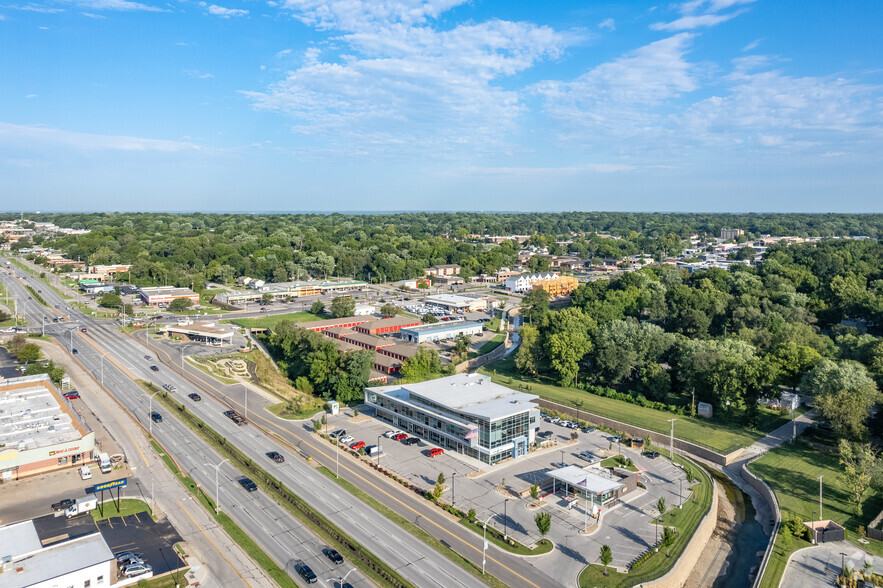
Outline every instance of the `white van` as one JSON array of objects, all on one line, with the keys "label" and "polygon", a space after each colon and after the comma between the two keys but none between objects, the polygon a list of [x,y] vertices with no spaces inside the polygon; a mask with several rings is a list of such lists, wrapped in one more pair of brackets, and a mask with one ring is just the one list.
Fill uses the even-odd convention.
[{"label": "white van", "polygon": [[79,471],[82,480],[86,480],[91,479],[92,476],[90,468],[87,466],[82,466]]}]

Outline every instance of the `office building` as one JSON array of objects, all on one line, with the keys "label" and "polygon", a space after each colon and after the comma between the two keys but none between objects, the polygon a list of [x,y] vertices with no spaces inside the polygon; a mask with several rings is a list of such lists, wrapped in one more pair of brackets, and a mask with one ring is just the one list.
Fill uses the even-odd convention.
[{"label": "office building", "polygon": [[456,320],[452,321],[443,321],[438,323],[400,329],[400,335],[403,340],[418,344],[428,342],[433,342],[454,339],[457,335],[462,334],[469,336],[478,335],[482,333],[483,327],[482,323],[462,320]]}]

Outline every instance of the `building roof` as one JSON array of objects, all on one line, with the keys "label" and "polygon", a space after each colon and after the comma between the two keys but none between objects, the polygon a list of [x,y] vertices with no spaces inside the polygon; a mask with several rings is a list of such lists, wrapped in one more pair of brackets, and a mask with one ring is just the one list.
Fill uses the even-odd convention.
[{"label": "building roof", "polygon": [[356,317],[346,317],[338,319],[331,319],[316,321],[302,322],[296,323],[296,327],[304,328],[316,331],[321,331],[332,327],[336,327],[344,325],[360,324],[376,320],[374,317],[368,316],[360,316]]},{"label": "building roof", "polygon": [[420,349],[419,345],[399,340],[396,340],[394,346],[390,347],[386,347],[378,349],[378,353],[385,353],[387,352],[408,358],[416,356]]},{"label": "building roof", "polygon": [[376,353],[373,361],[375,365],[381,365],[390,368],[397,367],[401,367],[402,361],[398,359],[384,354]]},{"label": "building roof", "polygon": [[68,401],[63,399],[51,383],[48,375],[41,374],[0,380],[0,445],[4,445],[0,453],[11,450],[24,451],[80,440],[89,432],[85,425],[76,419]]},{"label": "building roof", "polygon": [[328,336],[332,336],[338,339],[343,336],[354,332],[350,327],[331,327],[321,331]]},{"label": "building roof", "polygon": [[217,338],[232,338],[233,334],[233,330],[217,327],[214,322],[200,323],[196,323],[181,325],[169,325],[160,330],[170,332],[203,336]]},{"label": "building roof", "polygon": [[452,411],[493,420],[531,409],[537,409],[535,401],[539,396],[516,391],[491,382],[490,377],[481,374],[473,373],[456,375],[420,383],[377,388],[372,390],[417,403],[424,399],[445,407]]},{"label": "building roof", "polygon": [[180,288],[168,286],[169,287],[143,287],[139,288],[140,292],[145,296],[180,297],[198,297],[198,294],[188,288]]},{"label": "building roof", "polygon": [[481,323],[471,321],[460,320],[456,321],[440,321],[439,323],[420,325],[420,326],[404,328],[401,330],[411,333],[418,333],[416,334],[443,332],[468,328],[470,327],[481,326]]},{"label": "building roof", "polygon": [[593,473],[574,465],[570,465],[565,467],[548,472],[549,476],[557,480],[582,489],[586,489],[591,493],[596,495],[603,494],[614,491],[625,486],[619,482],[598,473]]},{"label": "building roof", "polygon": [[437,295],[427,296],[426,301],[427,304],[438,303],[457,306],[468,306],[474,302],[478,301],[478,299],[464,296],[445,294],[439,294]]},{"label": "building roof", "polygon": [[359,325],[358,329],[367,331],[395,327],[401,327],[413,325],[418,325],[423,324],[421,320],[416,318],[395,316],[387,318],[375,320]]},{"label": "building roof", "polygon": [[42,544],[32,519],[0,527],[0,559],[7,556],[15,557],[36,551],[42,548]]},{"label": "building roof", "polygon": [[[24,555],[19,559],[13,559],[13,572],[0,574],[0,588],[16,588],[44,583],[115,559],[101,533],[96,533],[49,546],[29,555]],[[111,578],[105,578],[109,584]]]},{"label": "building roof", "polygon": [[352,332],[341,335],[341,338],[349,342],[366,345],[372,348],[388,347],[395,345],[395,341],[385,338],[363,333],[352,331]]}]

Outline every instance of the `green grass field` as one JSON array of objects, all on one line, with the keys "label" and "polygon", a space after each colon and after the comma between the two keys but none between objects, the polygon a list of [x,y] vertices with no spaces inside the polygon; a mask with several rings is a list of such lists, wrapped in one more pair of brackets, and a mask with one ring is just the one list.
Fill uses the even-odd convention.
[{"label": "green grass field", "polygon": [[[667,437],[671,426],[668,419],[675,418],[675,437],[703,446],[723,454],[729,453],[739,448],[749,446],[768,432],[790,421],[790,416],[782,416],[762,408],[761,421],[758,429],[748,429],[740,425],[701,418],[678,415],[592,394],[578,389],[558,386],[544,378],[525,378],[514,371],[514,358],[510,356],[480,368],[479,372],[491,375],[494,382],[513,388],[529,391],[551,401],[650,430]],[[587,414],[582,419],[592,421]]]},{"label": "green grass field", "polygon": [[478,355],[483,355],[492,351],[498,347],[504,342],[505,336],[504,334],[498,334],[488,341],[481,346],[478,351]]},{"label": "green grass field", "polygon": [[[883,508],[883,496],[878,492],[870,492],[860,514],[855,514],[849,495],[842,485],[842,470],[837,455],[814,450],[808,443],[798,442],[794,444],[789,443],[769,451],[760,459],[748,465],[748,469],[763,479],[775,491],[782,515],[783,521],[795,516],[805,521],[819,520],[819,476],[822,476],[823,518],[833,520],[847,528],[847,537],[855,546],[883,557],[883,542],[872,540],[866,545],[856,543],[858,525],[867,525]],[[795,540],[791,549],[786,551],[781,547],[781,539],[778,538],[761,586],[777,587],[789,554],[807,543]]]},{"label": "green grass field", "polygon": [[148,504],[140,500],[134,499],[122,499],[119,501],[120,507],[118,510],[116,502],[107,502],[103,503],[103,516],[97,508],[91,512],[94,520],[99,521],[114,517],[123,517],[135,514],[145,513],[146,516],[152,517],[152,512]]},{"label": "green grass field", "polygon": [[272,330],[280,321],[289,320],[296,322],[304,322],[321,320],[322,318],[308,312],[296,312],[277,315],[271,315],[259,318],[246,318],[225,320],[224,323],[230,323],[249,328],[268,328]]}]

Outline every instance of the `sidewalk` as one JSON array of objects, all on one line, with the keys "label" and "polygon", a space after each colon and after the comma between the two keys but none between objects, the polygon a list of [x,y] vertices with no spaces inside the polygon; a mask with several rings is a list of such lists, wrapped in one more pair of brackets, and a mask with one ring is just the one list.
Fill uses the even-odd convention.
[{"label": "sidewalk", "polygon": [[106,430],[108,437],[119,446],[127,457],[131,474],[137,476],[132,492],[154,498],[157,516],[167,516],[198,559],[214,578],[204,585],[271,588],[275,585],[238,545],[233,542],[204,509],[181,485],[156,454],[147,439],[146,432],[100,387],[95,379],[54,342],[49,343],[41,342],[41,347],[49,358],[65,367],[74,387],[80,391],[82,399],[99,422],[89,421],[91,428]]}]

